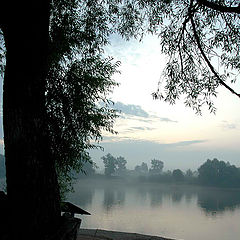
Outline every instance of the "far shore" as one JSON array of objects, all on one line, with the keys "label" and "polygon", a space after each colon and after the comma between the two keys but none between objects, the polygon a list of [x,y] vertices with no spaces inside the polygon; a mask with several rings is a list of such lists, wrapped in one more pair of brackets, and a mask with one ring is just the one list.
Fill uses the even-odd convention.
[{"label": "far shore", "polygon": [[97,229],[79,229],[79,234],[78,232],[77,240],[175,240],[173,239],[156,236],[145,235],[136,233],[130,233],[124,232],[112,231]]}]

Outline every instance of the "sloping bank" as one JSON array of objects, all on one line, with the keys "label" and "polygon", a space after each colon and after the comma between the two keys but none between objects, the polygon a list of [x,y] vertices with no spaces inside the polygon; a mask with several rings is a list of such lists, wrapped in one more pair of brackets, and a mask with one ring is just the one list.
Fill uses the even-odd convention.
[{"label": "sloping bank", "polygon": [[78,235],[77,240],[172,240],[174,239],[165,238],[156,236],[144,235],[136,233],[128,233],[115,231],[111,231],[96,229],[80,229]]}]

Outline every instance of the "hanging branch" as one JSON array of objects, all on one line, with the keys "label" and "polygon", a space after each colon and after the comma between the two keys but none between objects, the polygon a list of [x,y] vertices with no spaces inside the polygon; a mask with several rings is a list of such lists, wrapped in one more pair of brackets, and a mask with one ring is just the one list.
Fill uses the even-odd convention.
[{"label": "hanging branch", "polygon": [[198,0],[197,2],[201,5],[206,6],[204,7],[210,8],[217,11],[225,13],[235,13],[240,14],[240,4],[236,7],[225,6],[212,2],[211,2],[207,0]]},{"label": "hanging branch", "polygon": [[205,61],[212,72],[217,79],[218,79],[219,83],[227,89],[233,94],[239,97],[240,99],[240,94],[236,92],[222,80],[218,74],[215,70],[213,66],[207,57],[201,45],[199,37],[197,33],[195,24],[193,18],[192,14],[190,12],[190,19],[193,30],[194,36],[195,39],[198,47]]}]

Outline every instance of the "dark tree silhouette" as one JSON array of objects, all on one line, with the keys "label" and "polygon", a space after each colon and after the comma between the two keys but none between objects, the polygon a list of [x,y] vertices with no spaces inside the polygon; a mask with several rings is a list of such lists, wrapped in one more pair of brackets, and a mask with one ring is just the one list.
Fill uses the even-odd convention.
[{"label": "dark tree silhouette", "polygon": [[109,153],[105,156],[104,156],[101,158],[103,161],[105,169],[105,175],[109,177],[110,176],[114,173],[115,173],[117,161],[115,157],[114,157]]},{"label": "dark tree silhouette", "polygon": [[201,184],[206,185],[224,187],[239,187],[240,185],[240,170],[235,166],[228,163],[226,163],[215,158],[216,159],[210,160],[208,159],[207,161],[198,168],[199,175],[198,178]]},{"label": "dark tree silhouette", "polygon": [[159,174],[161,173],[164,166],[164,164],[161,160],[153,159],[151,161],[151,166],[150,171],[149,169],[150,174]]},{"label": "dark tree silhouette", "polygon": [[49,147],[50,141],[46,124],[45,97],[45,81],[48,71],[48,58],[49,50],[48,46],[49,42],[50,1],[45,0],[34,2],[29,1],[19,2],[15,2],[14,7],[6,0],[1,8],[6,15],[1,16],[0,26],[4,36],[6,51],[6,65],[4,77],[4,99],[3,110],[5,151],[6,163],[7,191],[9,206],[9,213],[11,238],[31,239],[29,238],[41,239],[48,234],[56,230],[59,222],[60,213],[59,192],[54,161]]},{"label": "dark tree silhouette", "polygon": [[117,168],[116,169],[116,173],[119,175],[123,175],[125,174],[127,169],[126,167],[127,161],[124,157],[120,156],[116,158],[116,164]]},{"label": "dark tree silhouette", "polygon": [[183,172],[179,169],[175,169],[174,171],[173,169],[172,176],[174,181],[178,182],[182,182],[184,179],[184,177]]},{"label": "dark tree silhouette", "polygon": [[[114,110],[110,108],[106,95],[116,84],[111,78],[119,64],[112,64],[111,58],[105,59],[100,56],[108,34],[103,25],[108,23],[102,19],[97,9],[100,5],[91,1],[84,1],[84,8],[79,8],[80,1],[73,1],[69,2],[44,0],[35,2],[30,1],[18,2],[13,6],[6,0],[0,5],[3,12],[0,17],[1,41],[1,63],[4,56],[2,50],[6,49],[6,65],[4,75],[4,102],[3,106],[4,118],[4,132],[6,167],[8,202],[10,207],[9,214],[9,222],[11,238],[33,239],[44,239],[58,228],[60,221],[60,201],[58,181],[69,179],[69,174],[73,168],[78,169],[82,167],[82,162],[90,160],[86,149],[95,147],[89,142],[93,140],[99,141],[101,137],[101,129],[114,133],[112,126],[116,115]],[[97,102],[101,100],[105,103],[100,106]],[[14,224],[17,220],[18,224]]]}]

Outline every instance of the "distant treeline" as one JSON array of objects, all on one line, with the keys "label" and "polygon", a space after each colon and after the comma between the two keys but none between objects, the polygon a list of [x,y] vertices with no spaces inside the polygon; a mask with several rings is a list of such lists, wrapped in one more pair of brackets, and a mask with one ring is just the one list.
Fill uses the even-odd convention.
[{"label": "distant treeline", "polygon": [[[116,177],[124,178],[133,177],[143,182],[175,183],[194,184],[202,185],[206,186],[225,187],[240,188],[240,168],[238,168],[234,165],[232,165],[228,162],[220,161],[215,158],[212,160],[209,159],[199,167],[197,171],[193,171],[190,169],[184,172],[180,169],[176,169],[172,171],[169,170],[164,172],[163,170],[164,166],[164,162],[160,160],[156,159],[152,159],[150,168],[144,161],[141,165],[135,166],[134,170],[128,170],[126,167],[127,161],[123,156],[115,157],[108,153],[107,155],[102,157],[104,165],[104,175],[109,178]],[[89,164],[86,170],[86,175],[95,175],[95,167]]]},{"label": "distant treeline", "polygon": [[[147,163],[144,162],[140,165],[135,166],[134,170],[130,170],[126,168],[127,161],[123,156],[115,157],[109,153],[101,158],[104,164],[104,173],[105,177],[110,178],[134,178],[142,182],[174,183],[195,184],[206,186],[240,188],[240,168],[238,168],[234,165],[232,165],[228,162],[220,161],[215,158],[212,160],[209,159],[199,167],[197,171],[193,171],[189,169],[185,172],[179,169],[176,169],[172,171],[163,171],[164,166],[164,162],[160,160],[156,159],[151,159],[151,165],[149,168]],[[92,164],[88,162],[84,164],[81,173],[72,173],[76,178],[80,178],[86,176],[90,177],[95,176],[103,177],[103,175],[96,174],[97,165],[94,163]],[[0,154],[0,179],[5,177],[6,173],[4,156]]]}]

